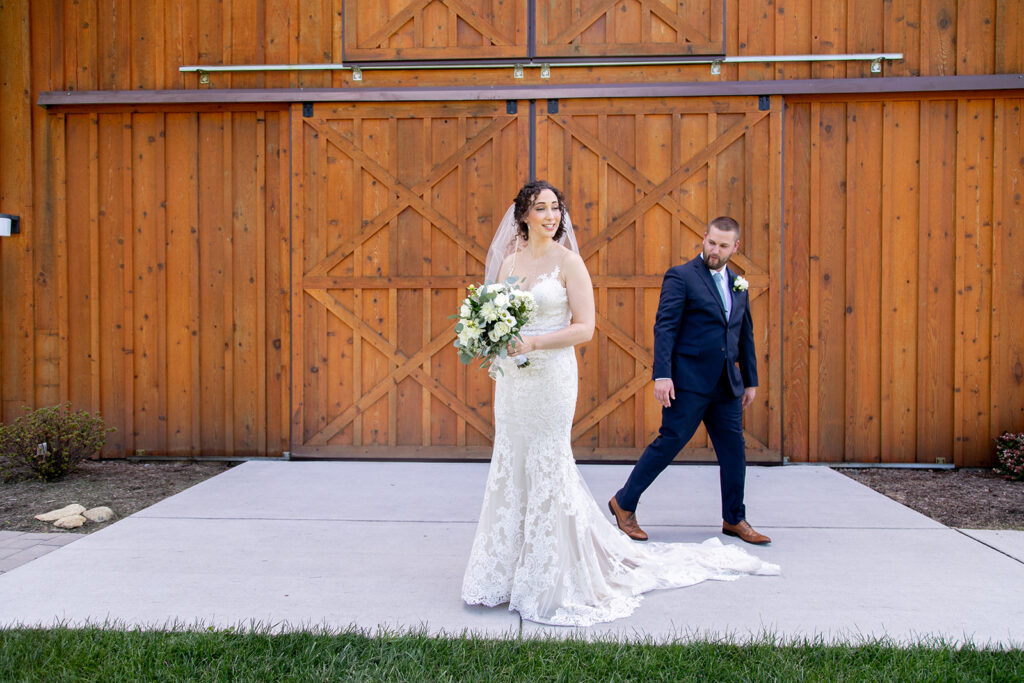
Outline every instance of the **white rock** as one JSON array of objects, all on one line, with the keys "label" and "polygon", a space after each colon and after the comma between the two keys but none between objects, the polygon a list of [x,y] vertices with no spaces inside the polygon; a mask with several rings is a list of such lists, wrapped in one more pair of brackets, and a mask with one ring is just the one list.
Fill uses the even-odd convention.
[{"label": "white rock", "polygon": [[66,529],[70,529],[80,527],[86,522],[86,518],[80,514],[73,514],[60,518],[53,523],[55,527]]},{"label": "white rock", "polygon": [[100,506],[88,510],[81,513],[88,521],[96,523],[102,523],[108,521],[114,517],[114,513],[111,508],[104,506]]},{"label": "white rock", "polygon": [[82,505],[76,503],[67,506],[63,508],[35,516],[35,519],[46,522],[53,522],[65,517],[73,515],[79,515],[86,510]]}]

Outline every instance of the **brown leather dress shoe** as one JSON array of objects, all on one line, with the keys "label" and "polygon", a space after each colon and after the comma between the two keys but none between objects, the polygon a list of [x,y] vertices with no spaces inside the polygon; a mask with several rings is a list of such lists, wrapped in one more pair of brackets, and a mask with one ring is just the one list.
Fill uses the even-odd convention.
[{"label": "brown leather dress shoe", "polygon": [[723,521],[722,533],[729,536],[737,537],[750,544],[763,545],[771,542],[770,538],[755,531],[746,520],[742,520],[734,525]]},{"label": "brown leather dress shoe", "polygon": [[619,506],[615,497],[613,496],[608,504],[609,509],[615,519],[619,529],[632,539],[638,541],[648,541],[648,536],[639,526],[636,520],[635,513],[626,511]]}]

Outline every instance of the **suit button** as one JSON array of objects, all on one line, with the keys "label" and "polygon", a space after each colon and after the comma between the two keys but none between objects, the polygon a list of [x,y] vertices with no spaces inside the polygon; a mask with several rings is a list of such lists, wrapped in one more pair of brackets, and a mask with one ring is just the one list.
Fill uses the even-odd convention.
[{"label": "suit button", "polygon": [[725,352],[726,349],[723,347],[724,348],[719,349],[723,352]]}]

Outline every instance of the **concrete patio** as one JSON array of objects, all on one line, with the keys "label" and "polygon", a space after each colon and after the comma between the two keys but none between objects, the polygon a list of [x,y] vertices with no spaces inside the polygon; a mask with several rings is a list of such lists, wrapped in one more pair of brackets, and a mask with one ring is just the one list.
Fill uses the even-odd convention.
[{"label": "concrete patio", "polygon": [[[750,550],[784,569],[780,577],[751,577],[650,593],[632,617],[585,629],[547,627],[525,621],[505,608],[467,607],[459,598],[462,574],[473,535],[488,465],[482,464],[371,462],[247,462],[99,531],[33,556],[0,576],[0,624],[51,625],[113,622],[134,626],[202,625],[223,627],[255,622],[287,626],[425,628],[428,632],[503,637],[540,634],[663,640],[709,636],[745,639],[769,632],[782,639],[810,637],[849,641],[884,636],[901,643],[930,638],[1019,647],[1024,641],[1024,599],[1014,587],[1024,586],[1024,532],[958,530],[945,527],[824,466],[750,467],[746,500],[751,523],[774,538],[771,546]],[[646,495],[637,516],[654,541],[699,542],[720,532],[717,467],[678,466],[667,469]],[[629,474],[628,465],[583,465],[584,476],[601,505]]]}]

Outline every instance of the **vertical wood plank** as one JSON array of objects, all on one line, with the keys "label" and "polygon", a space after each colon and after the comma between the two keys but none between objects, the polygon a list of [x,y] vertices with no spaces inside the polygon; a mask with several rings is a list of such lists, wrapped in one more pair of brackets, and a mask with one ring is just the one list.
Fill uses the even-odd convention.
[{"label": "vertical wood plank", "polygon": [[198,157],[198,114],[169,113],[165,115],[166,157],[165,196],[171,198],[166,207],[166,270],[170,291],[166,301],[166,359],[168,371],[166,388],[167,448],[170,452],[197,455],[201,444],[198,406],[201,386],[198,374],[198,298],[199,289],[196,161]]},{"label": "vertical wood plank", "polygon": [[[54,157],[62,156],[62,150],[50,148],[56,142],[53,127],[45,113],[38,108],[32,108],[27,119],[29,126],[23,133],[29,137],[33,173],[25,178],[31,197],[39,197],[44,201],[32,201],[34,222],[43,229],[26,231],[27,240],[32,244],[31,260],[25,260],[34,281],[32,296],[32,316],[24,330],[32,330],[34,391],[30,394],[32,406],[54,405],[60,401],[60,365],[57,274],[58,262],[57,253],[60,228],[57,224],[63,193],[58,198],[56,182],[58,163]],[[63,81],[63,37],[62,16],[59,6],[49,3],[37,3],[32,6],[30,32],[31,43],[38,46],[38,58],[30,61],[32,82]]]},{"label": "vertical wood plank", "polygon": [[88,152],[86,162],[88,166],[88,189],[89,195],[88,206],[89,226],[88,230],[89,280],[89,339],[90,409],[97,412],[101,407],[101,361],[100,294],[101,289],[100,260],[100,199],[99,116],[92,113],[89,117]]},{"label": "vertical wood plank", "polygon": [[290,449],[305,440],[305,393],[304,382],[305,370],[304,361],[305,342],[304,297],[302,278],[304,272],[305,248],[305,142],[306,128],[301,117],[301,104],[292,104],[288,116],[290,136],[289,148],[291,157],[290,190],[291,241],[289,246],[291,309],[290,339],[291,397],[290,404],[291,426]]},{"label": "vertical wood plank", "polygon": [[[883,7],[887,0],[856,0],[848,3],[847,8],[848,13],[847,22],[847,49],[852,53],[866,53],[880,50],[878,45],[880,38],[884,37],[884,16]],[[845,70],[846,78],[864,78],[872,76],[870,71],[871,65],[869,61],[847,62]],[[883,61],[883,71],[886,69]]]},{"label": "vertical wood plank", "polygon": [[[831,147],[823,158],[839,161],[829,153],[834,151],[835,139],[833,135],[834,120],[823,121],[822,104],[814,101],[810,105],[810,177],[818,180],[811,185],[808,201],[808,249],[810,256],[808,264],[809,285],[817,293],[808,297],[806,314],[808,331],[807,364],[809,371],[807,378],[807,393],[809,400],[806,419],[807,427],[808,459],[815,462],[823,452],[821,418],[836,417],[834,406],[822,405],[822,399],[838,395],[833,389],[836,378],[833,373],[823,373],[822,351],[834,348],[836,344],[827,344],[822,329],[830,330],[837,325],[832,318],[832,325],[823,324],[822,299],[831,300],[833,275],[830,270],[831,260],[822,251],[822,245],[834,244],[838,241],[834,225],[827,219],[834,213],[821,208],[829,205],[834,198],[830,192],[836,185],[825,180],[834,173],[835,168],[824,169],[822,163],[823,155],[822,145],[827,144]],[[820,386],[823,376],[830,391],[823,398]],[[826,435],[834,435],[834,425],[826,425]]]},{"label": "vertical wood plank", "polygon": [[768,446],[778,452],[781,458],[783,446],[782,420],[783,416],[782,390],[783,360],[782,340],[783,334],[783,315],[784,311],[782,285],[784,276],[783,263],[783,205],[784,103],[782,97],[773,97],[771,101],[770,130],[770,147],[771,171],[769,180],[768,221],[770,292],[771,299],[768,332],[769,339],[766,374],[769,379],[769,395],[764,399],[768,412]]},{"label": "vertical wood plank", "polygon": [[231,210],[231,252],[232,274],[226,281],[232,294],[229,309],[231,313],[231,382],[232,386],[230,430],[232,434],[234,452],[254,456],[258,451],[262,405],[259,401],[264,368],[260,355],[262,335],[260,312],[266,305],[260,268],[262,259],[260,218],[265,178],[262,173],[262,127],[256,112],[235,112],[227,123],[231,128],[230,181],[228,187]]},{"label": "vertical wood plank", "polygon": [[[262,1],[255,8],[251,1],[235,0],[231,2],[225,2],[224,13],[230,12],[230,27],[231,63],[252,64],[268,64],[264,48],[267,29],[264,23],[266,8]],[[264,87],[266,79],[265,74],[244,72],[232,75],[232,87],[259,88]]]},{"label": "vertical wood plank", "polygon": [[226,422],[230,377],[226,363],[230,348],[230,337],[224,326],[229,317],[225,306],[230,254],[227,248],[230,236],[225,225],[225,194],[224,185],[228,178],[229,149],[224,128],[225,117],[231,114],[211,112],[199,114],[198,174],[199,184],[198,196],[199,284],[199,364],[199,400],[202,418],[200,427],[204,453],[222,454],[231,452],[225,436],[231,422]]},{"label": "vertical wood plank", "polygon": [[817,244],[814,254],[819,264],[819,274],[811,280],[816,310],[811,313],[816,330],[810,339],[816,350],[817,362],[811,365],[811,372],[817,374],[816,387],[812,400],[819,427],[816,441],[813,446],[819,459],[827,461],[842,453],[844,458],[852,455],[845,449],[848,411],[852,409],[847,400],[847,375],[845,371],[849,323],[847,315],[849,271],[847,245],[858,243],[860,236],[854,229],[848,208],[850,203],[860,201],[860,197],[851,191],[852,179],[848,171],[854,151],[846,144],[851,128],[849,110],[852,105],[840,103],[822,104],[819,127],[823,145],[818,172],[811,173],[820,185],[821,201],[816,218],[817,229],[812,228],[812,238]]},{"label": "vertical wood plank", "polygon": [[179,66],[199,63],[198,48],[199,29],[198,24],[199,11],[196,4],[201,0],[179,0],[175,2],[165,2],[163,19],[165,39],[164,54],[164,72],[162,76],[164,87],[171,89],[182,89],[195,88],[199,80],[193,75],[187,75],[178,70]]},{"label": "vertical wood plank", "polygon": [[1024,41],[1020,40],[1020,36],[1024,35],[1024,4],[1016,0],[997,0],[995,25],[992,29],[995,33],[995,40],[994,51],[995,57],[994,72],[999,73],[1019,73],[1024,70]]},{"label": "vertical wood plank", "polygon": [[956,75],[993,74],[996,61],[996,0],[972,0],[968,2],[960,1],[957,6],[956,33],[956,50],[957,54]]},{"label": "vertical wood plank", "polygon": [[917,216],[919,184],[919,114],[913,102],[891,102],[883,104],[882,155],[882,217],[883,233],[881,257],[881,384],[880,437],[883,457],[892,462],[914,462],[917,454],[916,434],[916,398],[913,384],[906,380],[917,372],[917,342],[918,334],[916,312],[918,274],[916,261],[906,258],[918,249]]},{"label": "vertical wood plank", "polygon": [[[70,400],[75,407],[92,408],[90,328],[94,277],[91,268],[90,225],[94,218],[90,180],[96,165],[90,160],[90,143],[93,126],[90,115],[80,113],[61,116],[66,127],[65,144],[66,152],[62,167],[68,170],[65,186],[67,209],[65,213],[66,229],[59,256],[61,279],[58,286],[63,302],[61,339],[63,364],[62,375],[66,373],[67,391],[62,393],[65,400]],[[69,282],[77,283],[73,289],[68,287]]]},{"label": "vertical wood plank", "polygon": [[130,408],[135,416],[137,450],[161,453],[166,451],[166,384],[167,358],[164,338],[166,327],[166,294],[165,269],[166,247],[165,197],[166,181],[165,177],[166,159],[163,142],[165,138],[163,115],[154,113],[134,114],[131,123],[133,169],[130,226],[131,239],[132,303],[131,327],[133,342],[133,371],[135,402]]},{"label": "vertical wood plank", "polygon": [[130,88],[135,89],[159,89],[164,87],[164,39],[163,12],[141,10],[137,7],[133,13],[129,4],[126,17],[129,24],[130,50]]},{"label": "vertical wood plank", "polygon": [[[847,34],[850,27],[847,18],[847,12],[852,11],[851,4],[860,7],[859,3],[849,3],[844,0],[821,3],[805,3],[805,7],[811,12],[812,45],[814,54],[847,54]],[[841,62],[819,62],[810,64],[811,77],[816,78],[842,78],[846,76],[846,65]]]},{"label": "vertical wood plank", "polygon": [[1024,432],[1024,325],[1019,314],[1024,308],[1024,270],[1017,255],[1024,253],[1024,205],[1021,198],[1024,191],[1024,168],[1019,161],[1024,155],[1024,115],[1022,111],[1023,99],[1009,98],[998,102],[994,143],[995,155],[993,175],[996,179],[992,252],[993,266],[992,290],[993,294],[992,367],[990,434],[995,437],[1006,431]]},{"label": "vertical wood plank", "polygon": [[99,85],[99,76],[97,72],[97,65],[99,48],[98,37],[98,8],[96,2],[66,4],[65,9],[73,18],[67,22],[69,33],[75,36],[76,53],[72,57],[74,69],[68,69],[68,83],[73,84],[80,90],[98,89]]},{"label": "vertical wood plank", "polygon": [[937,76],[954,75],[957,71],[957,50],[956,46],[957,24],[957,0],[921,0],[921,62],[920,75],[925,76]]},{"label": "vertical wood plank", "polygon": [[0,379],[0,420],[11,421],[21,415],[22,406],[31,404],[34,397],[34,351],[31,336],[25,332],[32,329],[32,248],[28,232],[33,225],[31,179],[33,175],[33,159],[31,139],[27,132],[31,129],[32,103],[23,94],[32,90],[30,8],[24,1],[0,13],[0,33],[5,36],[0,61],[0,108],[4,113],[0,118],[0,148],[8,171],[0,174],[0,197],[3,201],[4,212],[20,214],[23,227],[21,236],[0,240]]},{"label": "vertical wood plank", "polygon": [[[196,30],[198,34],[196,42],[197,56],[197,62],[201,64],[219,65],[228,63],[224,43],[224,12],[222,3],[210,3],[197,0]],[[211,76],[211,85],[218,87],[230,87],[230,75],[222,74]]]},{"label": "vertical wood plank", "polygon": [[[786,7],[774,3],[774,27],[776,47],[778,54],[810,54],[812,50],[812,13],[808,11],[787,11]],[[812,75],[809,63],[790,62],[792,63],[780,62],[772,65],[775,78],[794,79],[808,78]],[[807,8],[811,2],[801,2],[802,8]]]},{"label": "vertical wood plank", "polygon": [[255,223],[252,290],[257,303],[252,334],[254,346],[252,351],[255,379],[252,409],[253,434],[250,439],[250,447],[255,456],[264,454],[268,451],[267,435],[268,430],[267,411],[267,381],[269,362],[266,343],[268,322],[267,315],[271,302],[267,296],[267,239],[266,211],[270,195],[267,168],[267,118],[270,113],[258,110],[255,114],[255,151],[256,159],[254,171],[256,195],[254,204],[251,209]]},{"label": "vertical wood plank", "polygon": [[992,165],[993,101],[985,99],[967,99],[959,101],[957,142],[962,169],[957,189],[958,239],[958,318],[956,326],[960,342],[959,355],[959,393],[960,413],[957,422],[961,450],[956,465],[961,466],[978,466],[988,459],[991,447],[988,420],[991,375],[990,360],[992,340],[991,246],[992,242]]},{"label": "vertical wood plank", "polygon": [[[735,10],[732,2],[726,10],[726,17],[735,17],[738,33],[738,55],[760,55],[782,53],[776,50],[776,30],[779,24],[777,17],[777,9],[773,0],[735,0]],[[737,66],[735,79],[740,80],[769,80],[775,77],[772,65],[763,63],[742,63]]]},{"label": "vertical wood plank", "polygon": [[782,456],[794,462],[807,462],[813,459],[810,416],[817,414],[817,404],[811,404],[809,384],[813,366],[809,359],[809,350],[813,343],[810,337],[810,243],[810,220],[816,213],[811,204],[818,201],[813,191],[799,189],[811,187],[813,146],[811,139],[820,116],[812,112],[812,105],[806,101],[785,105],[785,138],[783,156],[785,166],[782,173],[785,190],[783,237],[785,241],[782,276],[782,308],[784,315],[782,326],[782,382],[781,386]]},{"label": "vertical wood plank", "polygon": [[[293,23],[297,17],[296,2],[292,0],[266,0],[263,4],[263,52],[268,64],[278,64],[297,63],[297,57],[293,52],[296,48],[297,37],[293,28]],[[261,87],[274,88],[293,87],[292,79],[297,75],[284,72],[271,72],[263,75]],[[341,40],[341,30],[337,31],[338,40]]]},{"label": "vertical wood plank", "polygon": [[291,256],[291,208],[288,204],[291,182],[289,168],[292,152],[288,111],[278,111],[268,117],[268,130],[274,131],[275,147],[268,155],[268,187],[275,191],[267,207],[268,215],[267,224],[273,228],[268,234],[267,277],[268,301],[275,302],[268,312],[268,338],[273,362],[268,370],[268,378],[272,385],[268,389],[268,447],[273,452],[288,451],[291,443],[291,408],[293,400],[300,401],[301,397],[297,395],[293,399],[291,377],[295,371],[291,358],[292,339],[294,335],[290,323],[292,308],[290,279],[293,266]]},{"label": "vertical wood plank", "polygon": [[99,332],[105,342],[100,345],[99,365],[101,390],[99,408],[107,424],[117,430],[109,435],[103,453],[105,457],[122,456],[130,440],[124,413],[124,406],[126,402],[124,372],[127,355],[123,326],[123,307],[127,291],[123,280],[125,267],[121,233],[124,228],[120,220],[120,208],[123,204],[122,178],[125,174],[125,157],[122,114],[98,114],[97,130],[97,224],[99,267],[95,273],[99,282],[98,289],[102,294],[97,300]]},{"label": "vertical wood plank", "polygon": [[133,88],[131,64],[131,0],[107,0],[106,4],[99,13],[99,46],[100,46],[98,71],[101,89],[120,90]]},{"label": "vertical wood plank", "polygon": [[221,337],[219,353],[214,356],[220,361],[224,379],[223,400],[219,408],[222,416],[221,431],[225,452],[234,453],[236,445],[235,426],[236,422],[235,397],[238,389],[235,371],[235,346],[239,336],[232,315],[236,298],[235,285],[236,266],[233,246],[238,236],[235,230],[235,219],[234,193],[237,174],[235,158],[234,112],[228,111],[221,114],[219,123],[223,156],[223,165],[217,178],[220,182],[218,189],[220,194],[219,231],[224,241],[222,247],[223,259],[219,265],[216,286],[222,300],[219,304]]},{"label": "vertical wood plank", "polygon": [[138,439],[135,410],[135,382],[136,368],[135,355],[138,350],[134,339],[135,290],[135,278],[133,253],[136,241],[132,230],[133,204],[133,174],[135,169],[132,133],[132,114],[124,112],[121,116],[121,128],[123,163],[123,174],[120,180],[121,203],[119,213],[121,237],[118,241],[121,245],[122,273],[122,285],[125,295],[120,313],[121,336],[123,340],[124,364],[122,369],[124,386],[124,402],[119,408],[123,413],[128,453],[135,450]]},{"label": "vertical wood plank", "polygon": [[70,400],[70,365],[69,340],[71,333],[69,322],[70,309],[69,294],[69,260],[67,200],[68,170],[66,131],[66,115],[56,114],[45,119],[49,141],[49,149],[53,150],[51,160],[53,170],[51,186],[53,229],[55,233],[53,275],[55,283],[56,323],[54,329],[56,358],[51,362],[57,374],[56,396],[62,402]]},{"label": "vertical wood plank", "polygon": [[860,102],[849,105],[847,118],[850,146],[847,161],[848,193],[847,212],[849,230],[846,247],[846,349],[846,420],[845,453],[863,462],[877,462],[881,457],[879,436],[880,298],[880,275],[878,255],[881,249],[880,196],[881,172],[881,154],[872,134],[881,127],[881,104],[876,102]]},{"label": "vertical wood plank", "polygon": [[959,346],[955,329],[957,290],[957,268],[955,255],[957,224],[955,212],[957,154],[955,149],[957,108],[955,101],[921,102],[921,186],[919,216],[919,309],[918,313],[919,355],[917,379],[918,407],[918,460],[933,462],[940,458],[950,461],[955,444],[954,398],[956,394],[954,375],[958,366],[954,352]]},{"label": "vertical wood plank", "polygon": [[883,2],[883,32],[882,49],[901,53],[905,56],[901,60],[886,62],[882,70],[886,76],[921,76],[922,8],[923,0],[897,0],[897,2]]}]

